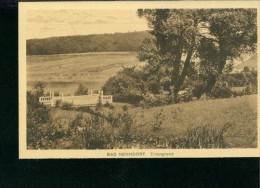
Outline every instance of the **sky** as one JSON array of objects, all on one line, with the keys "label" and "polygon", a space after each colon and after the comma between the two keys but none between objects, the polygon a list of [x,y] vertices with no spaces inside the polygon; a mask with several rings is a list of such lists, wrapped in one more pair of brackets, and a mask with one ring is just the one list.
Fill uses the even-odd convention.
[{"label": "sky", "polygon": [[138,11],[133,9],[125,10],[73,10],[63,9],[65,10],[31,10],[27,12],[26,21],[26,39],[40,38],[44,38],[56,36],[86,35],[93,34],[113,33],[118,32],[122,33],[127,32],[141,31],[148,30],[148,28],[146,20],[137,16],[136,11]]}]

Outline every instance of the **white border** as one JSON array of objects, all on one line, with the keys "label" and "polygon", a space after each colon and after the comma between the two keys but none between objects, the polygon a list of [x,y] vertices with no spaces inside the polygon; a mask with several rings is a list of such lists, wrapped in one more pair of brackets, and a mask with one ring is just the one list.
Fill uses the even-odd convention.
[{"label": "white border", "polygon": [[[260,13],[259,15],[260,2],[256,1],[245,2],[239,1],[192,1],[152,1],[146,2],[142,1],[120,2],[102,2],[97,2],[19,2],[19,159],[35,159],[58,158],[195,158],[199,157],[203,158],[208,157],[212,158],[221,157],[260,157],[260,151],[259,147],[260,143],[259,137],[260,133],[259,126],[259,112],[258,115],[258,148],[252,149],[128,149],[106,150],[27,150],[26,143],[26,14],[27,10],[44,10],[75,9],[90,9],[94,10],[103,9],[124,9],[153,8],[258,8],[258,40],[260,36],[259,31],[259,27]],[[125,153],[140,154],[135,156],[121,156]],[[107,153],[112,153],[116,156],[107,156]],[[258,85],[258,94],[260,93],[260,89]],[[260,78],[258,75],[258,83],[259,85]],[[166,154],[163,156],[159,154]],[[258,42],[258,47],[259,46],[259,39]],[[259,72],[259,65],[258,68],[258,73]],[[259,94],[258,96],[258,102],[259,100]]]}]

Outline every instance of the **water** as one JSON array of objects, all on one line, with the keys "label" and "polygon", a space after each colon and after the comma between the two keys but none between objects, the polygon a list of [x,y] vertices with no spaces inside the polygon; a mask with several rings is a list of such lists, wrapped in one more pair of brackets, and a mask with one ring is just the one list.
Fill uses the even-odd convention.
[{"label": "water", "polygon": [[[79,84],[83,84],[83,86],[89,89],[95,90],[99,90],[104,84],[104,82],[92,81],[89,81],[85,82],[43,82],[45,85],[45,89],[44,89],[47,94],[49,91],[58,92],[62,92],[66,95],[70,95],[74,94],[77,89],[78,89],[79,85]],[[34,87],[36,83],[35,81],[30,81],[28,82],[27,83],[27,90],[33,90]]]}]

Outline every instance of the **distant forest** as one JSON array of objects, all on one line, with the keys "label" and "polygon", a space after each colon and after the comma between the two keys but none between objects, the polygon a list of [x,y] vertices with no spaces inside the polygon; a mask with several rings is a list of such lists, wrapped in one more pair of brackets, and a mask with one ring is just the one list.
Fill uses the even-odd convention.
[{"label": "distant forest", "polygon": [[27,55],[42,55],[63,54],[74,53],[97,52],[110,52],[137,51],[138,47],[144,39],[150,35],[146,30],[142,32],[119,33],[111,34],[106,34],[86,35],[74,36],[54,37],[42,39],[33,39],[27,40]]}]

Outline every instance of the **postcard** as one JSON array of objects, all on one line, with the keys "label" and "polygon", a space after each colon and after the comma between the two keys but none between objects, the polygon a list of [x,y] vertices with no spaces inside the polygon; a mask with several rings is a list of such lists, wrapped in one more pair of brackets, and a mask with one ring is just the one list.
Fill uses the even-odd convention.
[{"label": "postcard", "polygon": [[67,158],[162,158],[233,157],[260,157],[259,140],[259,79],[258,75],[259,65],[258,57],[259,35],[259,2],[249,2],[181,1],[155,1],[144,2],[19,2],[19,159]]}]

